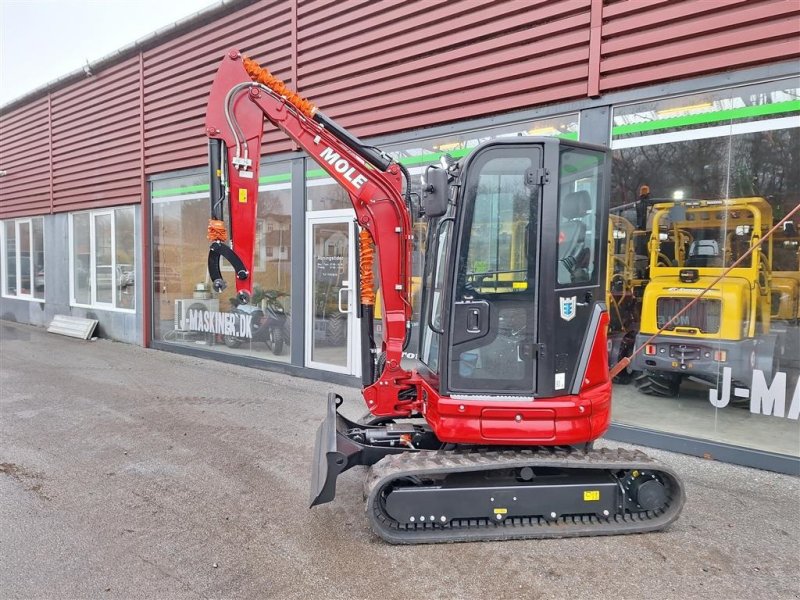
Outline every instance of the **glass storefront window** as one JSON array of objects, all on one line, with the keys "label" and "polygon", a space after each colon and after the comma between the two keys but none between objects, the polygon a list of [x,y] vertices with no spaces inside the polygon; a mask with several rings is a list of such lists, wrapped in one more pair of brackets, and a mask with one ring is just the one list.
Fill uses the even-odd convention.
[{"label": "glass storefront window", "polygon": [[519,122],[497,127],[469,131],[413,141],[402,145],[387,146],[383,149],[411,170],[414,167],[420,167],[420,174],[427,165],[436,164],[445,153],[456,159],[462,158],[483,142],[508,137],[533,136],[546,137],[559,137],[564,139],[577,140],[579,135],[579,115],[575,114],[561,115],[533,121]]},{"label": "glass storefront window", "polygon": [[44,278],[44,238],[42,217],[3,221],[0,229],[1,251],[2,294],[7,297],[40,300],[44,300],[45,283]]},{"label": "glass storefront window", "polygon": [[135,276],[135,214],[133,209],[114,211],[115,255],[115,272],[116,282],[114,287],[115,293],[115,304],[118,308],[135,309],[135,289],[136,285]]},{"label": "glass storefront window", "polygon": [[[246,306],[237,305],[233,269],[223,261],[222,274],[228,286],[220,294],[213,291],[207,270],[208,243],[206,235],[209,212],[208,185],[193,176],[153,181],[152,233],[153,241],[154,339],[179,345],[195,347],[202,346],[216,352],[289,362],[291,277],[291,180],[289,162],[262,166],[258,202],[252,302]],[[222,326],[208,329],[209,317]]]},{"label": "glass storefront window", "polygon": [[[798,220],[787,223],[773,239],[758,246],[764,234],[800,201],[800,79],[795,78],[615,107],[613,121],[612,207],[616,249],[622,248],[621,237],[631,240],[633,252],[615,252],[610,295],[612,363],[635,345],[643,348],[628,371],[615,388],[614,418],[617,422],[793,456],[800,456],[800,328],[800,272]],[[719,283],[714,281],[749,251],[752,255],[740,261]],[[709,285],[711,289],[698,301],[697,296]],[[663,333],[648,339],[664,326]]]},{"label": "glass storefront window", "polygon": [[71,305],[114,310],[135,311],[135,211],[133,207],[122,207],[114,209],[70,214],[70,237],[71,241],[70,264]]},{"label": "glass storefront window", "polygon": [[3,245],[4,249],[4,256],[3,263],[4,267],[3,284],[3,289],[4,295],[14,296],[18,295],[18,289],[17,266],[18,262],[16,236],[16,230],[15,223],[12,219],[11,221],[5,221],[3,225],[4,241]]},{"label": "glass storefront window", "polygon": [[44,248],[44,218],[35,218],[31,219],[32,233],[32,264],[33,294],[34,298],[41,300],[45,300],[45,271]]},{"label": "glass storefront window", "polygon": [[306,187],[307,211],[352,209],[352,204],[345,189],[337,184],[318,163],[311,159],[306,159]]},{"label": "glass storefront window", "polygon": [[113,281],[112,236],[112,214],[107,213],[93,215],[94,225],[94,273],[96,285],[95,303],[100,304],[113,304]]}]

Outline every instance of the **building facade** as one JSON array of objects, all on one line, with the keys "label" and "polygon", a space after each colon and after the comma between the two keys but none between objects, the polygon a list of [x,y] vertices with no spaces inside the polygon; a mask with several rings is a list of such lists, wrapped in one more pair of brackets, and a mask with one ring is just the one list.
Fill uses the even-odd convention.
[{"label": "building facade", "polygon": [[[737,261],[758,236],[800,204],[800,5],[792,0],[576,0],[470,3],[262,0],[226,2],[166,29],[0,108],[0,232],[2,292],[0,318],[44,326],[58,313],[98,318],[100,336],[159,349],[190,353],[329,381],[354,382],[360,373],[358,319],[349,299],[356,287],[354,214],[344,191],[277,131],[265,131],[258,210],[254,303],[280,322],[283,336],[223,335],[192,316],[237,313],[233,293],[213,293],[206,273],[208,197],[204,119],[207,92],[219,61],[230,48],[240,48],[360,137],[379,145],[417,175],[447,153],[459,159],[484,140],[505,136],[550,135],[608,145],[613,151],[610,293],[614,355],[654,323],[660,327],[690,294],[680,272],[698,270],[703,277]],[[670,334],[692,336],[696,358],[664,345],[668,363],[662,370],[659,344],[648,344],[638,369],[622,373],[615,388],[613,437],[794,473],[800,459],[800,363],[800,266],[796,215],[767,248],[729,276],[748,283],[737,315],[710,298],[700,314],[672,326]],[[749,376],[739,376],[724,330],[735,320],[735,338],[752,350]],[[426,223],[415,224],[415,275],[421,275]],[[661,276],[673,295],[648,296]],[[682,215],[656,203],[684,198]]]}]

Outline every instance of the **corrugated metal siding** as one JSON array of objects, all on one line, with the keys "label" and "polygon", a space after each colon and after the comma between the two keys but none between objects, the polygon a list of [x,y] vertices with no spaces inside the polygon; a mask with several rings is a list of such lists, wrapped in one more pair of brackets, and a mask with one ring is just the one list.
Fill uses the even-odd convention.
[{"label": "corrugated metal siding", "polygon": [[[161,43],[81,81],[70,83],[0,117],[0,167],[10,173],[0,181],[0,218],[139,202],[144,175],[205,165],[206,148],[203,124],[208,87],[221,57],[231,46],[242,49],[358,135],[369,136],[489,115],[664,81],[800,57],[800,2],[793,0],[510,0],[482,3],[466,0],[433,3],[426,0],[349,0],[261,0]],[[288,151],[292,143],[269,127],[264,140],[264,153]]]},{"label": "corrugated metal siding", "polygon": [[140,159],[141,129],[139,94],[139,60],[134,57],[52,95],[53,208],[55,212],[136,203],[141,200],[141,163]]},{"label": "corrugated metal siding", "polygon": [[[204,121],[208,91],[221,58],[232,47],[237,47],[247,54],[262,61],[276,75],[291,84],[291,4],[283,0],[261,2],[243,9],[144,53],[145,123],[145,161],[147,174],[206,164],[207,156]],[[288,150],[291,144],[281,135],[271,130],[265,137],[265,149],[271,152]]]},{"label": "corrugated metal siding", "polygon": [[431,3],[422,0],[399,3],[389,0],[350,3],[346,11],[325,0],[300,1],[298,9],[298,78],[302,92],[331,116],[363,136],[424,126],[585,96],[588,64],[590,0],[562,0],[554,2],[495,2],[478,5],[470,0]]},{"label": "corrugated metal siding", "polygon": [[603,10],[600,80],[600,91],[641,85],[664,80],[682,78],[800,56],[800,2],[796,0],[681,0],[628,0],[613,2],[606,0]]},{"label": "corrugated metal siding", "polygon": [[17,109],[0,119],[0,168],[8,173],[0,179],[0,214],[3,218],[10,217],[44,214],[50,212],[49,144],[48,98],[44,97],[28,105]]}]

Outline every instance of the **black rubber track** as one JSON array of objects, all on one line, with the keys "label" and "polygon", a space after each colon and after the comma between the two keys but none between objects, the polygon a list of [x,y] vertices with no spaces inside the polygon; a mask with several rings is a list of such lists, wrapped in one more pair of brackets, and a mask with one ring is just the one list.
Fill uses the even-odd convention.
[{"label": "black rubber track", "polygon": [[[370,468],[365,483],[366,511],[372,529],[383,539],[394,544],[413,544],[495,540],[554,538],[640,533],[664,529],[679,516],[685,501],[684,487],[675,472],[638,451],[597,449],[586,452],[568,448],[542,448],[513,451],[419,451],[387,456]],[[398,478],[502,468],[521,468],[526,466],[570,469],[639,470],[658,474],[667,489],[667,501],[664,507],[653,511],[627,512],[603,518],[589,515],[564,515],[553,521],[536,516],[510,518],[498,523],[488,518],[460,519],[444,524],[428,523],[402,524],[389,517],[382,508],[382,491]]]}]

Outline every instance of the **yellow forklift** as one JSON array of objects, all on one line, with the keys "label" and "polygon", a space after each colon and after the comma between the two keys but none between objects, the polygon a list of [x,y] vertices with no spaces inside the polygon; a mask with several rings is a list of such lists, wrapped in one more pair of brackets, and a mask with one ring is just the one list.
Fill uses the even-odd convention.
[{"label": "yellow forklift", "polygon": [[723,271],[756,245],[772,224],[772,209],[764,199],[752,197],[721,200],[694,200],[662,202],[654,205],[648,250],[650,258],[649,282],[643,294],[640,328],[635,345],[645,344],[644,351],[634,357],[630,367],[640,372],[634,382],[642,393],[659,396],[676,396],[683,378],[715,386],[724,367],[731,367],[736,385],[750,387],[754,370],[759,368],[770,382],[784,350],[786,330],[773,327],[772,319],[772,239],[754,249],[751,255],[719,281],[688,311],[652,340],[647,340],[719,277]]},{"label": "yellow forklift", "polygon": [[786,222],[784,230],[774,235],[773,252],[772,295],[772,320],[783,320],[796,325],[800,324],[800,237],[793,222]]},{"label": "yellow forklift", "polygon": [[[647,230],[639,230],[626,218],[612,209],[609,220],[606,302],[609,313],[608,345],[610,366],[631,355],[634,345],[640,318],[642,297],[649,278],[647,256],[637,253],[637,248],[646,247],[646,241],[641,242],[647,235]],[[632,369],[626,369],[614,378],[614,383],[629,383],[636,374]]]}]

